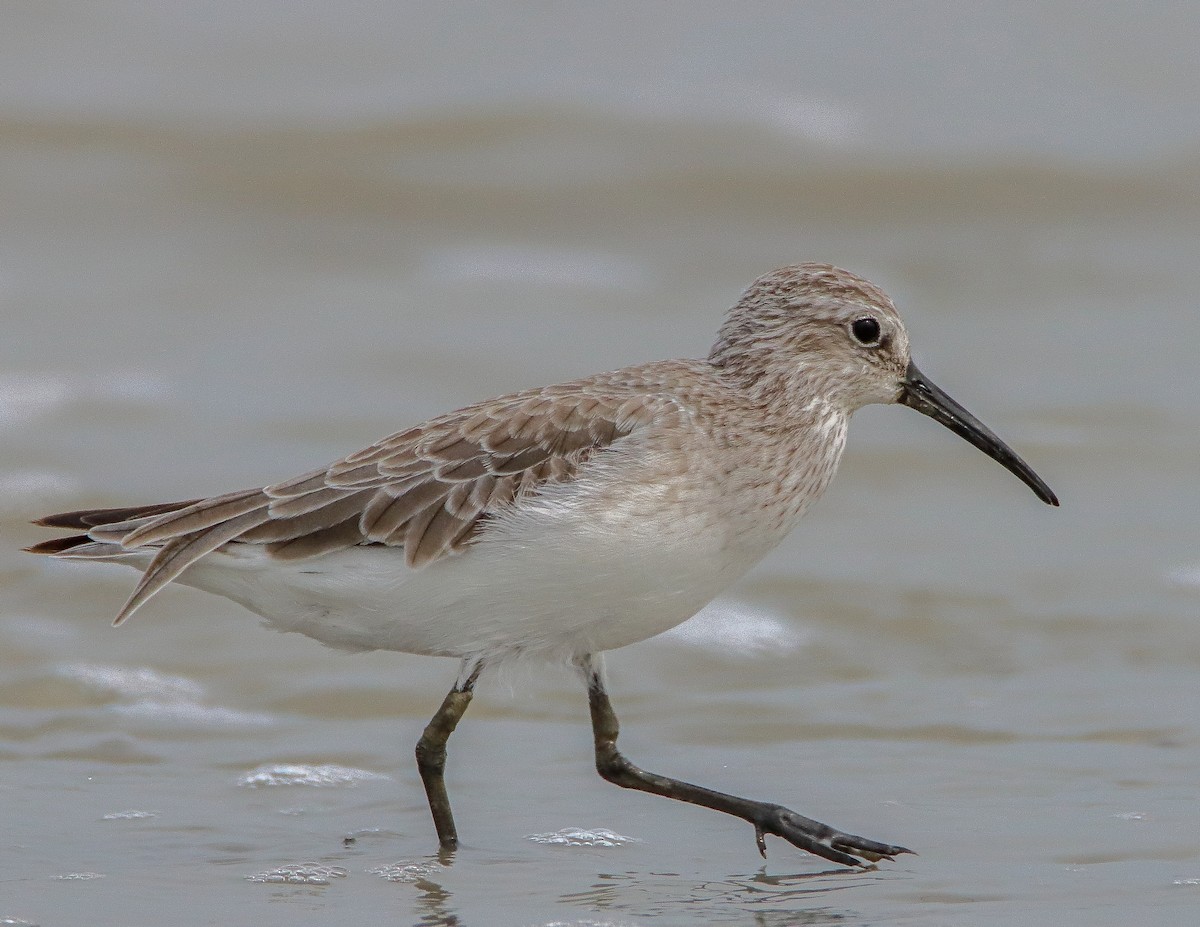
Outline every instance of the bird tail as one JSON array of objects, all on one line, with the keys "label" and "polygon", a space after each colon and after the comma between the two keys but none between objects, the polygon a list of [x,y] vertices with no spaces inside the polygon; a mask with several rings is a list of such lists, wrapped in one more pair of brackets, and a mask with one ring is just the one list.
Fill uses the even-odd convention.
[{"label": "bird tail", "polygon": [[46,516],[35,521],[37,525],[77,530],[85,533],[52,539],[26,548],[28,552],[62,558],[111,561],[132,561],[134,565],[146,564],[144,576],[113,622],[119,625],[155,593],[201,557],[268,519],[267,508],[269,499],[257,488],[214,498],[136,507],[80,510]]}]

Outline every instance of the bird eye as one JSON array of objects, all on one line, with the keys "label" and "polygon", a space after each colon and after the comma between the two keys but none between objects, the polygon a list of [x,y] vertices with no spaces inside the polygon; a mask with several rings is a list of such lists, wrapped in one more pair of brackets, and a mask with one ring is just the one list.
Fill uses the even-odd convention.
[{"label": "bird eye", "polygon": [[850,325],[851,333],[857,341],[866,346],[878,346],[881,332],[880,322],[871,317],[864,317],[856,320]]}]

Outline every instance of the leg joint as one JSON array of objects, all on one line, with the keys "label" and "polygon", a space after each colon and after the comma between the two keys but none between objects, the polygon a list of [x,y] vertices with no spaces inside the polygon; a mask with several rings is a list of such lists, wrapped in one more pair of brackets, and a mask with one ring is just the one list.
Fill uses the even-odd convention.
[{"label": "leg joint", "polygon": [[444,740],[436,741],[423,734],[417,743],[414,752],[418,767],[423,772],[439,772],[444,770],[446,757],[446,746]]},{"label": "leg joint", "polygon": [[597,773],[607,781],[619,785],[624,785],[628,782],[632,772],[635,768],[626,757],[617,750],[614,743],[609,749],[598,749],[596,753],[595,762]]}]

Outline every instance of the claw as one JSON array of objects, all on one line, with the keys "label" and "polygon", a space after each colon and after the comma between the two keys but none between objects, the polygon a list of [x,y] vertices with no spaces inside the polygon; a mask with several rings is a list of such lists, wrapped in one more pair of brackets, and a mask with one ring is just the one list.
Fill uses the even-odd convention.
[{"label": "claw", "polygon": [[873,870],[877,868],[873,862],[865,861],[854,856],[824,846],[821,850],[809,849],[815,855],[819,856],[841,865],[860,870]]},{"label": "claw", "polygon": [[882,860],[893,861],[894,857],[902,853],[912,853],[907,848],[875,841],[859,836],[840,832],[816,821],[797,814],[782,806],[762,806],[760,814],[753,818],[760,852],[765,858],[764,833],[775,834],[795,846],[837,864],[861,870],[872,870],[876,868],[874,864]]},{"label": "claw", "polygon": [[766,859],[767,856],[764,832],[761,825],[755,823],[755,836],[758,849],[762,858]]},{"label": "claw", "polygon": [[902,846],[884,844],[851,835],[839,835],[830,841],[830,846],[835,849],[854,854],[872,862],[883,860],[894,861],[894,856],[914,852]]}]

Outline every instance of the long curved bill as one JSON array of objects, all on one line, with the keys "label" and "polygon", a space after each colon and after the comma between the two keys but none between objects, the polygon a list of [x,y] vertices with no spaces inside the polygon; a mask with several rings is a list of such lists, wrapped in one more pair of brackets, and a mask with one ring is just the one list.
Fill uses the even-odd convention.
[{"label": "long curved bill", "polygon": [[898,401],[932,418],[957,434],[995,460],[1024,482],[1043,502],[1055,506],[1059,505],[1057,497],[1049,487],[1014,451],[977,419],[948,395],[924,376],[910,360]]}]

